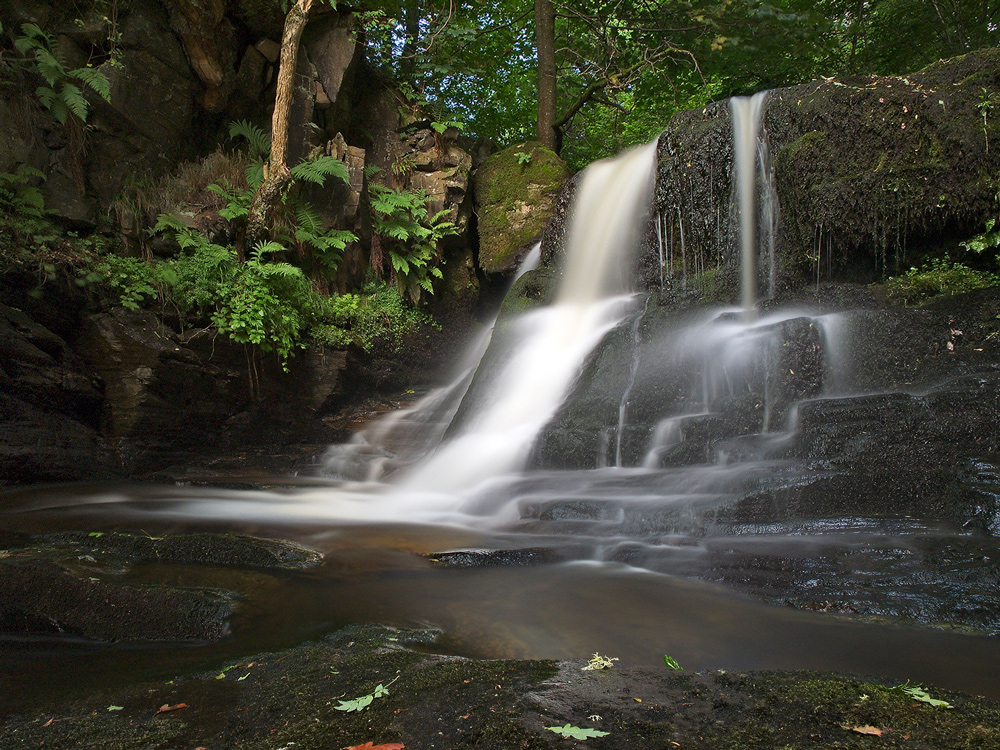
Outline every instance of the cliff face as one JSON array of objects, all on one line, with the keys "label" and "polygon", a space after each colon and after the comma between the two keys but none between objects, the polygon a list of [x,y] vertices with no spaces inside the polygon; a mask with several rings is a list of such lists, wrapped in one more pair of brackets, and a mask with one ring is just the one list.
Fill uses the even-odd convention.
[{"label": "cliff face", "polygon": [[[321,443],[343,437],[343,431],[324,422],[339,407],[382,390],[398,390],[432,378],[466,328],[479,301],[479,274],[470,224],[472,156],[461,146],[455,128],[439,132],[432,121],[366,64],[364,37],[353,15],[322,8],[311,20],[302,41],[290,130],[289,158],[294,162],[318,150],[345,163],[349,178],[307,192],[328,227],[351,230],[361,239],[347,246],[329,288],[358,289],[375,264],[367,190],[368,180],[402,190],[426,191],[430,216],[440,212],[459,229],[442,244],[444,276],[429,307],[447,329],[443,335],[425,326],[404,343],[402,352],[317,350],[294,357],[287,373],[271,361],[209,332],[178,333],[155,316],[104,306],[71,285],[50,279],[40,286],[32,268],[13,265],[0,281],[0,384],[0,483],[136,475],[224,452],[270,449],[296,439]],[[171,213],[223,244],[232,241],[216,204],[205,200],[205,185],[243,167],[218,147],[229,143],[228,124],[243,118],[266,129],[272,112],[283,16],[276,1],[127,0],[116,4],[113,18],[42,0],[0,6],[2,29],[16,37],[23,24],[38,24],[68,68],[92,64],[110,80],[109,100],[84,87],[89,110],[85,126],[60,124],[33,94],[36,81],[27,73],[0,90],[0,173],[35,168],[46,209],[59,225],[83,234],[94,230],[123,239],[129,252],[168,256],[177,249],[147,233],[158,212]]]}]

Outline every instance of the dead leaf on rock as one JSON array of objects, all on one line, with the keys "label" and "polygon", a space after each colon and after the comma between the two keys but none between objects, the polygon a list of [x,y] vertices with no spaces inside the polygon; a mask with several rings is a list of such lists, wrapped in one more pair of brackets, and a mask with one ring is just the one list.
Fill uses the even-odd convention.
[{"label": "dead leaf on rock", "polygon": [[162,713],[167,713],[188,708],[187,704],[183,703],[179,703],[172,705],[168,704],[164,704],[158,709],[154,715],[158,715]]},{"label": "dead leaf on rock", "polygon": [[870,725],[864,725],[862,726],[857,726],[845,727],[856,733],[874,736],[880,736],[883,734],[883,730]]},{"label": "dead leaf on rock", "polygon": [[405,750],[405,745],[398,743],[381,744],[376,746],[371,742],[366,742],[366,743],[346,748],[343,750]]}]

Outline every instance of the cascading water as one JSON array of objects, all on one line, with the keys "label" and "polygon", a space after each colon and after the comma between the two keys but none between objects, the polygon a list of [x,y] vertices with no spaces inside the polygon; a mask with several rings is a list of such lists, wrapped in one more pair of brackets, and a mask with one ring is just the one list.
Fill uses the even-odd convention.
[{"label": "cascading water", "polygon": [[633,303],[627,294],[629,249],[635,246],[651,198],[656,162],[656,141],[613,159],[595,163],[585,171],[570,217],[563,274],[554,304],[515,319],[517,348],[490,382],[491,397],[483,403],[462,431],[404,479],[406,487],[423,492],[458,492],[520,468],[531,449],[535,437],[559,406],[587,356],[609,330],[618,325]]}]

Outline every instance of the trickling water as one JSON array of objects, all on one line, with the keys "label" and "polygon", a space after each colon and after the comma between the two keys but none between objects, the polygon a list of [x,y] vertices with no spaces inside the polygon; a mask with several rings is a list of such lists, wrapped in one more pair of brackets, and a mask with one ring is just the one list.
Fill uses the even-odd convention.
[{"label": "trickling water", "polygon": [[[616,436],[615,466],[622,467],[622,441],[626,419],[629,398],[633,389],[640,362],[639,333],[639,328],[646,310],[645,306],[635,317],[631,329],[631,344],[632,354],[628,384],[623,392],[619,406]],[[645,304],[648,305],[648,297]]]},{"label": "trickling water", "polygon": [[762,126],[763,112],[770,92],[764,91],[749,97],[735,97],[731,99],[731,112],[733,125],[734,163],[733,185],[736,197],[734,204],[738,217],[741,275],[741,301],[746,321],[754,318],[757,292],[757,260],[762,247],[766,250],[769,266],[768,294],[773,296],[776,274],[775,249],[778,221],[778,202],[766,132]]}]

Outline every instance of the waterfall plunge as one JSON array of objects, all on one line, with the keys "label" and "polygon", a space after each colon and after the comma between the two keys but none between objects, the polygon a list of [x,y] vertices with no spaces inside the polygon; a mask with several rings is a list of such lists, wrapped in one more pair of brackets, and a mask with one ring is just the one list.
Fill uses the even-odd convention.
[{"label": "waterfall plunge", "polygon": [[655,175],[657,145],[655,141],[619,156],[593,164],[585,171],[575,199],[567,235],[563,275],[554,305],[527,313],[515,321],[517,347],[490,383],[491,396],[460,433],[404,479],[403,487],[435,493],[462,491],[520,468],[530,452],[535,437],[556,411],[582,367],[584,360],[607,332],[620,323],[632,304],[628,291],[629,262],[651,200]]}]

